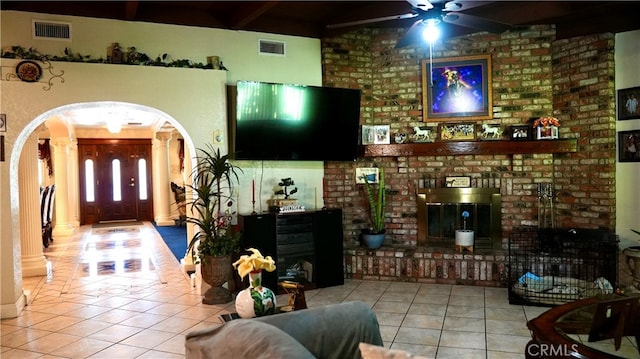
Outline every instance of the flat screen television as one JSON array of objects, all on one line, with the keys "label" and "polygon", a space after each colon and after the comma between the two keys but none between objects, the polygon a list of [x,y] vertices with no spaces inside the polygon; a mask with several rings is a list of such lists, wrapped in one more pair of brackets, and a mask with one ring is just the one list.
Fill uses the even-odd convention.
[{"label": "flat screen television", "polygon": [[335,88],[260,82],[240,81],[229,91],[230,144],[230,150],[238,160],[289,160],[312,161],[353,161],[357,159],[361,91],[354,89]]}]

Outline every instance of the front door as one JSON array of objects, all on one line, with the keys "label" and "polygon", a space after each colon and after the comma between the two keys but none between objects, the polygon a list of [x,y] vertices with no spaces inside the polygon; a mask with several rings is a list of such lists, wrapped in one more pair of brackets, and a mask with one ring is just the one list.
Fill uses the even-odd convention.
[{"label": "front door", "polygon": [[80,176],[81,224],[89,224],[101,222],[136,220],[153,220],[151,188],[151,144],[150,140],[128,140],[79,140],[78,146],[80,157]]}]

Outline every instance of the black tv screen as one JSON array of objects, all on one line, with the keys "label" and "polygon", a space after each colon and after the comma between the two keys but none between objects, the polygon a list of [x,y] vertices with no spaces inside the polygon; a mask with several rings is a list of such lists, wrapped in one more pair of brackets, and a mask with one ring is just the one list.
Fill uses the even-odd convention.
[{"label": "black tv screen", "polygon": [[294,160],[317,161],[354,161],[357,156],[361,90],[245,81],[238,81],[236,88],[236,97],[229,100],[236,106],[229,106],[234,110],[233,147],[234,158],[241,160]]}]

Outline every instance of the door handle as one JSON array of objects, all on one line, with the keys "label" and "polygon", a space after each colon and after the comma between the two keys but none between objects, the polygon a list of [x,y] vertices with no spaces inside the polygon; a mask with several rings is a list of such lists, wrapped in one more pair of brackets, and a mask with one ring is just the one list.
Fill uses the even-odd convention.
[{"label": "door handle", "polygon": [[131,187],[135,187],[135,178],[133,177],[130,178],[130,182],[129,186]]}]

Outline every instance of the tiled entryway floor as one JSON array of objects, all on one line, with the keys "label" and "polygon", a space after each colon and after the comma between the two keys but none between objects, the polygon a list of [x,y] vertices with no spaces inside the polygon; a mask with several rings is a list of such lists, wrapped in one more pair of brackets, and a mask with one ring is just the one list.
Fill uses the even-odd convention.
[{"label": "tiled entryway floor", "polygon": [[[184,358],[184,335],[193,330],[221,324],[218,315],[234,311],[233,302],[223,305],[202,305],[198,288],[192,287],[190,280],[150,223],[112,228],[93,228],[84,225],[74,236],[56,239],[44,253],[51,266],[49,276],[24,278],[24,288],[30,291],[30,303],[18,317],[1,321],[1,358]],[[306,291],[308,307],[353,300],[361,300],[371,305],[378,317],[385,346],[433,358],[523,358],[525,345],[531,339],[525,323],[548,308],[508,305],[507,289],[412,283],[346,280],[345,285]],[[632,341],[626,340],[618,354],[624,357],[640,358]],[[287,297],[278,297],[283,304]]]}]

